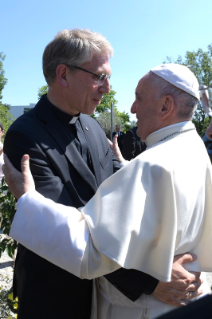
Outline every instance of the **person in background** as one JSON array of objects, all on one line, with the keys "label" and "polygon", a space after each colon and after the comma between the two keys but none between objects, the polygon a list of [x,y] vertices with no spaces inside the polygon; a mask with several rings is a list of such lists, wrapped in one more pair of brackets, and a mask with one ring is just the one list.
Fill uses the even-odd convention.
[{"label": "person in background", "polygon": [[207,130],[202,137],[202,139],[204,143],[206,148],[211,161],[212,163],[212,134],[211,137],[209,137],[212,132],[210,134],[210,125],[209,125],[208,129],[208,133],[207,135]]},{"label": "person in background", "polygon": [[[208,87],[205,85],[200,85],[200,99],[202,107],[205,113],[211,118],[212,116],[212,111],[211,109],[209,96]],[[212,163],[212,121],[211,121],[207,129],[202,137],[203,141],[205,145],[209,156]]]},{"label": "person in background", "polygon": [[209,139],[212,140],[212,119],[206,131],[206,134]]},{"label": "person in background", "polygon": [[127,132],[124,139],[122,151],[122,155],[124,158],[124,159],[129,161],[134,158],[141,153],[146,150],[146,146],[145,142],[142,142],[140,138],[136,133],[138,128],[137,126],[127,131]]},{"label": "person in background", "polygon": [[120,149],[120,150],[122,154],[123,143],[125,135],[125,133],[121,131],[120,130],[120,125],[115,125],[115,132],[113,132],[113,137],[116,135],[118,135],[117,142],[118,140],[118,145]]}]

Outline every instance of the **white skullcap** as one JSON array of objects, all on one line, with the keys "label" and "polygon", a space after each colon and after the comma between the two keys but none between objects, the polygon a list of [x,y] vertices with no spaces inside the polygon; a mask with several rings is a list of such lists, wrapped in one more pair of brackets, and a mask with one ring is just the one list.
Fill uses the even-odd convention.
[{"label": "white skullcap", "polygon": [[183,65],[170,63],[171,64],[163,64],[151,69],[151,72],[155,73],[157,75],[167,81],[173,85],[186,92],[200,100],[199,88],[199,84],[197,78],[189,68]]}]

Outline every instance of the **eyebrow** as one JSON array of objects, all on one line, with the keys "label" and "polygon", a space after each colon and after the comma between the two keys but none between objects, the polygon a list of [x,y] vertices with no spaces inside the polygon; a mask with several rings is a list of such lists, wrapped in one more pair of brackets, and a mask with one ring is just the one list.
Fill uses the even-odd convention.
[{"label": "eyebrow", "polygon": [[105,74],[111,77],[112,73],[113,72],[109,73],[103,70],[98,71],[96,72],[97,74],[100,73],[100,75],[103,74]]},{"label": "eyebrow", "polygon": [[110,73],[101,68],[99,69],[95,72],[93,72],[98,74],[99,72],[101,76],[101,74],[106,74],[111,77],[112,73],[111,71]]}]

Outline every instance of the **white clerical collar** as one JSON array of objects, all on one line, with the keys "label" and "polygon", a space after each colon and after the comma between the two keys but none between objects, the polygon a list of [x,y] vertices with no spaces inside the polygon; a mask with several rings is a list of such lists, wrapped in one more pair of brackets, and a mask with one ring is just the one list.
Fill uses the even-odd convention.
[{"label": "white clerical collar", "polygon": [[79,115],[75,116],[73,116],[73,117],[69,122],[69,124],[75,124],[75,123],[79,117]]},{"label": "white clerical collar", "polygon": [[194,124],[190,121],[183,121],[185,122],[180,122],[163,128],[154,132],[147,136],[145,143],[146,143],[147,147],[150,147],[163,140],[173,138],[182,132],[185,131],[190,130],[188,131],[195,129],[195,128]]}]

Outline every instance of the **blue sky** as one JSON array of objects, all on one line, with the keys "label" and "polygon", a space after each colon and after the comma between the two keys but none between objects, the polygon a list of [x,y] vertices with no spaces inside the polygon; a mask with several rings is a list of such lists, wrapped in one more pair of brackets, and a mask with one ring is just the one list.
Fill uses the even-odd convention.
[{"label": "blue sky", "polygon": [[54,37],[58,31],[67,28],[81,27],[102,33],[111,43],[114,49],[114,56],[111,60],[112,73],[111,82],[113,89],[117,92],[116,97],[118,101],[118,110],[129,112],[134,99],[135,88],[139,79],[152,68],[160,64],[169,56],[175,59],[180,55],[184,56],[187,51],[196,51],[199,47],[206,51],[208,45],[212,43],[212,0],[198,0],[133,0],[129,1],[113,0],[103,1],[89,0],[38,0],[34,1],[24,0],[1,0],[0,15],[0,51],[7,55],[4,63],[5,77],[9,80],[3,91],[3,102],[12,105],[26,105],[37,102],[37,93],[39,88],[46,84],[42,72],[42,54],[45,47]]}]

